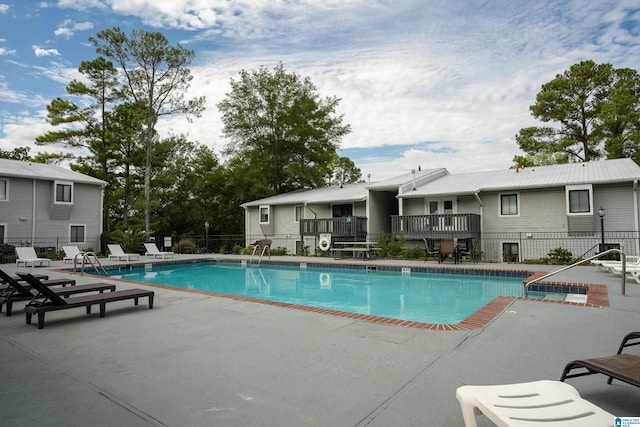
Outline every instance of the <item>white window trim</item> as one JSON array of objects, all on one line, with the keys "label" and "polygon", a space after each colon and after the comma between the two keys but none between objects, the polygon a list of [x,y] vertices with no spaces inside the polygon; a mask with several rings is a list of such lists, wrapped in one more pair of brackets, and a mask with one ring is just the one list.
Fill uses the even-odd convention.
[{"label": "white window trim", "polygon": [[[294,223],[299,223],[300,221],[300,219],[304,219],[304,212],[305,208],[304,205],[294,205],[293,210],[294,208],[293,216],[294,214]],[[296,218],[296,213],[299,207],[300,209],[301,207],[301,216],[298,218]]]},{"label": "white window trim", "polygon": [[[592,184],[585,184],[581,185],[569,185],[565,186],[566,210],[567,216],[590,216],[594,215],[593,194],[593,188]],[[569,197],[570,191],[574,191],[577,190],[589,190],[589,202],[590,212],[575,212],[577,213],[570,212],[570,204]]]},{"label": "white window trim", "polygon": [[[268,205],[261,205],[260,207],[259,205],[258,214],[259,224],[269,224],[271,219],[270,210],[270,206]],[[263,209],[267,209],[267,221],[265,222],[262,221],[262,215],[261,213]]]},{"label": "white window trim", "polygon": [[3,235],[0,235],[0,242],[6,242],[6,236],[8,229],[8,224],[6,223],[0,223],[0,227],[3,227]]},{"label": "white window trim", "polygon": [[0,178],[0,181],[4,181],[5,183],[5,197],[4,199],[0,199],[0,202],[8,202],[9,200],[9,179],[4,178]]},{"label": "white window trim", "polygon": [[[63,181],[54,181],[53,192],[53,198],[54,204],[65,205],[73,205],[74,201],[74,184],[73,182]],[[58,201],[57,198],[57,186],[60,185],[70,185],[71,187],[71,200],[70,202],[62,201]]]},{"label": "white window trim", "polygon": [[[521,200],[519,192],[506,192],[498,194],[498,216],[504,218],[512,218],[520,216],[521,208]],[[502,195],[516,195],[517,210],[517,214],[502,214]]]},{"label": "white window trim", "polygon": [[[69,242],[72,243],[86,243],[87,229],[87,228],[86,224],[69,224],[68,232]],[[72,241],[71,231],[72,227],[83,227],[84,229],[84,240],[82,241]]]}]

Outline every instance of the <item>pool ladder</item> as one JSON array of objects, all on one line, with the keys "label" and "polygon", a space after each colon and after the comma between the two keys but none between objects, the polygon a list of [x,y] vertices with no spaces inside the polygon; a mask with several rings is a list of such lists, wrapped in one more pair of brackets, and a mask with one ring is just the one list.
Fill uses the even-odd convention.
[{"label": "pool ladder", "polygon": [[622,273],[622,277],[621,292],[622,296],[625,296],[626,290],[626,256],[621,250],[617,249],[610,249],[562,268],[554,271],[535,279],[528,282],[524,283],[524,296],[528,298],[528,291],[530,286],[535,283],[539,282],[560,272],[565,271],[583,263],[587,262],[600,257],[607,254],[612,253],[616,253],[620,254],[621,259]]},{"label": "pool ladder", "polygon": [[261,247],[262,249],[260,255],[258,259],[258,265],[260,265],[262,258],[267,251],[268,251],[268,255],[270,258],[270,248],[272,241],[267,239],[263,239],[265,240],[260,240],[255,243],[254,246],[249,262],[250,265],[252,261],[254,256]]},{"label": "pool ladder", "polygon": [[[93,269],[100,274],[108,275],[106,271],[95,254],[96,253],[90,252],[84,253],[79,253],[75,255],[74,260],[74,267],[73,272],[75,275],[77,268],[77,262],[78,256],[82,256],[82,260],[81,264],[80,275],[83,275],[85,266],[86,263],[90,264]],[[92,258],[96,260],[97,266],[93,262]]]}]

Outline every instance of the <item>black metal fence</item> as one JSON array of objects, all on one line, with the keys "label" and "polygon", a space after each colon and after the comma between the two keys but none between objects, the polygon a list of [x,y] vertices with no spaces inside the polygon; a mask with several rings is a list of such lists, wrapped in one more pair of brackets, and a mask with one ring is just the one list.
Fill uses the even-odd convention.
[{"label": "black metal fence", "polygon": [[[574,258],[585,258],[598,253],[602,240],[600,233],[532,232],[506,232],[504,233],[483,233],[478,242],[477,248],[482,251],[482,259],[495,262],[508,261],[519,262],[547,257],[550,252],[559,249],[567,250]],[[193,248],[194,253],[233,253],[234,247],[244,248],[247,242],[244,235],[195,235],[184,237],[171,237],[170,243],[162,236],[156,236],[154,241],[159,248],[173,251],[182,244]],[[83,251],[91,250],[100,254],[101,242],[98,236],[87,237],[84,243],[70,242],[68,238],[57,237],[15,238],[5,239],[4,244],[14,246],[33,246],[40,255],[56,260],[62,252],[62,247],[68,245],[78,246]],[[625,232],[605,232],[604,239],[606,244],[620,249],[627,255],[640,255],[640,232],[629,231]],[[272,241],[272,247],[295,248],[295,242],[303,239],[298,235],[281,234],[268,236]],[[408,240],[406,246],[424,246],[422,240]],[[367,240],[376,240],[378,236],[369,236]],[[294,254],[295,250],[288,250],[287,254]]]}]

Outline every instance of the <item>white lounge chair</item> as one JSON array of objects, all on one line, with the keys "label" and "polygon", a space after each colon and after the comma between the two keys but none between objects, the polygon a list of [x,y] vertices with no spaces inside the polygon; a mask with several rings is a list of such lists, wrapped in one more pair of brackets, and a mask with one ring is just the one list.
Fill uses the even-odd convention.
[{"label": "white lounge chair", "polygon": [[161,252],[154,243],[144,243],[147,252],[145,253],[145,257],[154,258],[159,258],[163,259],[168,258],[173,258],[173,252]]},{"label": "white lounge chair", "polygon": [[127,261],[134,260],[139,260],[139,254],[131,253],[125,253],[119,244],[107,244],[110,253],[108,257],[109,261],[110,260],[114,259],[118,261],[122,260]]},{"label": "white lounge chair", "polygon": [[[67,261],[73,261],[77,259],[78,262],[81,262],[85,252],[80,250],[77,246],[63,246],[63,250],[65,255],[63,258],[64,263],[67,263]],[[94,262],[96,260],[95,256],[92,256]]]},{"label": "white lounge chair", "polygon": [[46,258],[39,258],[36,253],[34,247],[16,247],[15,250],[17,257],[16,262],[16,266],[20,266],[21,263],[26,267],[30,265],[33,267],[39,266],[49,266],[51,261],[50,259]]},{"label": "white lounge chair", "polygon": [[604,427],[613,425],[615,417],[611,414],[581,397],[576,389],[568,384],[558,381],[541,380],[532,382],[515,384],[479,386],[462,386],[457,389],[456,396],[461,405],[464,421],[466,427],[477,427],[475,415],[483,414],[499,427],[550,426],[575,427]]},{"label": "white lounge chair", "polygon": [[[599,268],[603,270],[608,271],[614,266],[621,266],[622,262],[614,260],[601,260],[597,259],[590,262],[595,265]],[[626,256],[626,265],[636,265],[640,266],[640,256]]]}]

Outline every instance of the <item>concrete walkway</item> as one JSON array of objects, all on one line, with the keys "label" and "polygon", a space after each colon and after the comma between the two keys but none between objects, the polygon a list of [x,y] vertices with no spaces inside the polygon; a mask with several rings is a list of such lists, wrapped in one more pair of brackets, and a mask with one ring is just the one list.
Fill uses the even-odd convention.
[{"label": "concrete walkway", "polygon": [[[496,384],[558,378],[569,360],[614,354],[624,333],[640,329],[640,286],[628,279],[625,297],[620,294],[620,278],[586,265],[559,274],[555,280],[608,285],[610,308],[594,308],[516,300],[483,329],[446,332],[376,324],[262,304],[156,287],[154,310],[147,310],[146,300],[136,307],[130,302],[110,303],[104,320],[94,314],[88,319],[82,309],[48,313],[44,330],[26,323],[18,302],[11,317],[0,316],[0,399],[3,403],[0,425],[186,426],[463,426],[462,416],[454,391],[463,384]],[[587,399],[618,416],[640,416],[640,389],[618,382],[608,385],[603,375],[568,380]],[[17,271],[49,272],[51,278],[71,276],[51,271],[64,265],[56,261],[51,268],[20,268],[4,263],[0,268],[11,273]],[[482,268],[554,269],[547,266],[482,264]],[[97,279],[75,275],[79,283],[91,283]],[[478,417],[479,426],[493,425],[483,417]],[[117,282],[118,288],[134,287],[128,283]],[[628,352],[640,353],[640,347],[631,347]],[[286,256],[286,260],[305,260]],[[412,262],[394,261],[408,266]]]}]

